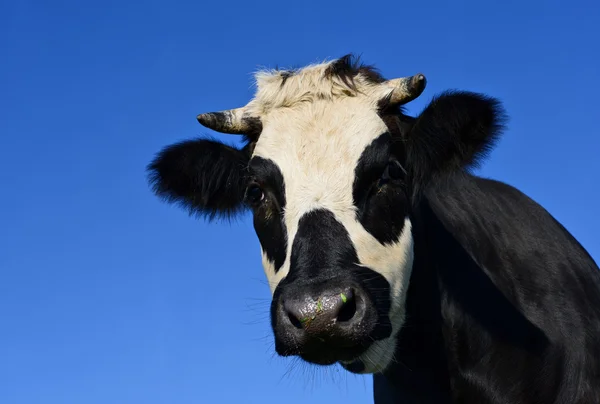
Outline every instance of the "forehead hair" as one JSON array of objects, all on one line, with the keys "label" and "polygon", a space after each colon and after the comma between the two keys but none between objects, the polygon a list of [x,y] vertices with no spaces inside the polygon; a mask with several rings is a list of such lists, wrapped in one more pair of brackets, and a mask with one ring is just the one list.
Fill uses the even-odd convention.
[{"label": "forehead hair", "polygon": [[334,101],[341,98],[356,97],[361,95],[370,96],[381,91],[381,87],[376,86],[385,80],[374,67],[365,65],[356,57],[352,55],[347,55],[339,59],[311,65],[298,69],[268,69],[258,71],[255,75],[256,94],[247,106],[247,112],[254,116],[264,116],[276,109],[287,108],[292,108],[299,104],[310,103],[320,100],[327,101]]}]

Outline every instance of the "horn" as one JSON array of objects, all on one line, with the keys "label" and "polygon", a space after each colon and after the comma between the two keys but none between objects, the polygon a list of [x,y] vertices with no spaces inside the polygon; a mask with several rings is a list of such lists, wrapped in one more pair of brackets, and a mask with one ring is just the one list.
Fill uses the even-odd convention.
[{"label": "horn", "polygon": [[234,109],[200,114],[196,117],[199,123],[208,128],[223,133],[234,134],[258,135],[262,130],[262,124],[259,118],[253,117],[246,114],[245,107]]},{"label": "horn", "polygon": [[390,104],[405,104],[417,98],[422,93],[426,86],[426,79],[423,73],[419,73],[415,75],[407,77],[389,80],[385,84],[389,87],[393,87],[393,89],[389,99]]}]

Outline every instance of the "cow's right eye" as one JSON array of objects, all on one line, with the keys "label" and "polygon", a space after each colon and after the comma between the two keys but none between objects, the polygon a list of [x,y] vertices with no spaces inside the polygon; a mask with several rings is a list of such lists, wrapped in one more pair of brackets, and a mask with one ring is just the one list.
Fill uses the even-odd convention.
[{"label": "cow's right eye", "polygon": [[261,202],[264,198],[264,193],[260,187],[256,184],[251,184],[248,188],[246,192],[246,198],[247,202],[253,205],[255,205]]}]

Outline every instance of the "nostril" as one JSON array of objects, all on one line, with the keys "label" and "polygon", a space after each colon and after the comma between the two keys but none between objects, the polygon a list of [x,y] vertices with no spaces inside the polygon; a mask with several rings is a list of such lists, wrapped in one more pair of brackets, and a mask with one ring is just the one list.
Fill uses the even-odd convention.
[{"label": "nostril", "polygon": [[281,315],[288,318],[287,319],[292,326],[297,329],[303,329],[304,325],[302,319],[302,315],[306,310],[302,303],[301,303],[292,299],[281,302]]},{"label": "nostril", "polygon": [[337,320],[339,322],[345,322],[349,321],[355,316],[356,312],[356,303],[354,299],[352,299],[352,300],[345,303],[342,307],[338,315]]},{"label": "nostril", "polygon": [[302,323],[295,315],[288,311],[287,314],[290,321],[293,326],[298,329],[302,329],[303,327]]},{"label": "nostril", "polygon": [[356,314],[357,309],[356,302],[353,291],[352,290],[341,294],[342,304],[337,316],[337,322],[346,322],[351,320]]}]

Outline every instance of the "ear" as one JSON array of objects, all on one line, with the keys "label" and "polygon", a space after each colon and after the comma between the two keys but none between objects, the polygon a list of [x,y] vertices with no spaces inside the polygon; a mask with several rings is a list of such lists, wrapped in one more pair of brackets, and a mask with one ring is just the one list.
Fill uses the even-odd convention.
[{"label": "ear", "polygon": [[217,217],[225,217],[230,218],[240,211],[244,206],[244,195],[246,184],[246,173],[250,154],[249,145],[240,150],[216,141],[206,139],[185,141],[164,148],[147,167],[150,184],[155,194],[170,203],[176,203],[193,213],[197,213],[211,220]]},{"label": "ear", "polygon": [[406,154],[406,164],[415,185],[422,188],[433,179],[459,170],[477,167],[492,149],[500,136],[506,121],[506,115],[500,102],[493,98],[470,92],[444,92],[432,101],[415,120],[405,139]]}]

